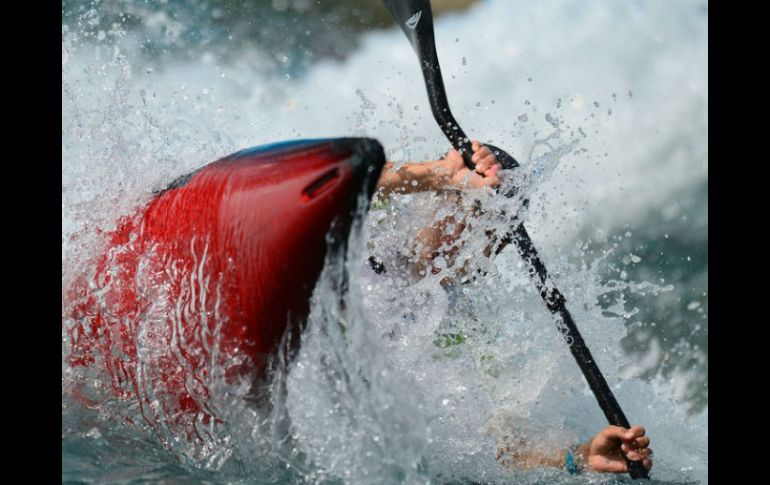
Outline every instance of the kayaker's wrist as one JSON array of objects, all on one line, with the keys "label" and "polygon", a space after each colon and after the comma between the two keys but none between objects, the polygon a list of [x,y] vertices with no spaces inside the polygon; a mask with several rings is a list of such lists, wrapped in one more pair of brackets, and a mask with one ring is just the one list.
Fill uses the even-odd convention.
[{"label": "kayaker's wrist", "polygon": [[452,180],[447,177],[446,171],[442,166],[442,160],[435,160],[424,163],[428,176],[428,184],[431,190],[437,191],[441,191],[445,190]]},{"label": "kayaker's wrist", "polygon": [[590,448],[590,442],[577,445],[573,447],[573,452],[574,460],[579,472],[582,473],[588,469],[588,460]]},{"label": "kayaker's wrist", "polygon": [[436,161],[429,162],[432,176],[431,186],[434,191],[441,192],[445,191],[458,190],[459,188],[454,179],[456,172],[451,166],[451,162],[446,159],[434,160]]}]

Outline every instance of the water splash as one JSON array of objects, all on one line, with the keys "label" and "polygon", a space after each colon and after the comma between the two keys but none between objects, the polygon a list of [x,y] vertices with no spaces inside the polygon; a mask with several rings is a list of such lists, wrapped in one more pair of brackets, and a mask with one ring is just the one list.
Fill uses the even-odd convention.
[{"label": "water splash", "polygon": [[[688,477],[707,482],[707,405],[702,388],[707,375],[707,294],[688,292],[690,286],[707,291],[707,258],[696,251],[707,223],[707,210],[687,201],[702,200],[707,181],[707,16],[699,2],[600,3],[564,2],[519,2],[514,16],[507,2],[483,2],[465,15],[437,18],[436,35],[449,96],[464,128],[526,160],[511,182],[520,183],[531,204],[479,195],[485,214],[456,243],[456,262],[435,259],[437,273],[417,274],[398,264],[381,280],[366,272],[366,266],[330,266],[316,292],[313,319],[298,359],[278,362],[269,407],[251,405],[246,387],[219,388],[209,383],[226,424],[210,433],[199,448],[174,441],[176,433],[164,430],[170,449],[134,419],[139,411],[104,395],[101,380],[76,374],[66,363],[67,333],[63,327],[63,478],[120,481],[127,476],[205,481],[443,481],[463,480],[528,483],[576,483],[559,470],[519,473],[502,468],[494,457],[514,430],[557,442],[588,438],[604,423],[514,251],[508,249],[494,259],[483,256],[484,240],[470,236],[489,230],[505,231],[511,215],[520,213],[598,361],[630,418],[647,426],[656,450],[655,477],[672,480]],[[158,18],[132,10],[147,25],[101,25],[100,4],[62,27],[62,287],[75,281],[102,244],[101,234],[175,177],[241,148],[282,139],[364,133],[381,139],[392,159],[433,159],[448,148],[430,116],[413,52],[399,30],[367,34],[343,62],[325,60],[283,76],[299,56],[286,54],[287,63],[257,46],[232,51],[228,61],[213,54],[175,28],[188,52],[146,59],[141,43]],[[407,263],[419,228],[450,216],[443,199],[425,195],[398,198],[367,216],[358,249],[390,261]],[[440,281],[462,267],[488,276],[447,291]],[[668,274],[657,273],[660,252],[683,261]],[[340,307],[339,275],[347,274],[350,290]],[[72,402],[72,389],[84,389],[85,406]],[[459,212],[474,207],[470,199],[461,201]],[[697,402],[693,416],[684,412]]]}]

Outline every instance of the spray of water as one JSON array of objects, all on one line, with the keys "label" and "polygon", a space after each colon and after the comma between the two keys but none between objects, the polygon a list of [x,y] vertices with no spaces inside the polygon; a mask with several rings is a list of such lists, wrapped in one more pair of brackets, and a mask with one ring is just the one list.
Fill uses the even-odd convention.
[{"label": "spray of water", "polygon": [[[158,389],[148,386],[130,400],[105,391],[105,375],[83,374],[69,366],[70,329],[80,322],[62,321],[63,476],[118,481],[125,475],[154,479],[181,477],[202,481],[396,483],[471,481],[497,483],[571,483],[561,470],[515,471],[501,465],[498,454],[524,444],[547,449],[590,438],[604,422],[561,336],[512,248],[494,258],[484,255],[487,233],[504,233],[513,215],[522,216],[592,351],[631,421],[646,425],[656,453],[655,478],[667,480],[697,479],[707,484],[707,405],[688,413],[699,392],[708,354],[696,347],[675,347],[682,357],[669,373],[658,373],[676,354],[641,317],[640,301],[664,302],[683,294],[668,281],[633,270],[646,255],[624,244],[632,238],[626,226],[659,211],[670,227],[684,215],[675,195],[707,181],[706,13],[699,2],[625,4],[566,1],[519,3],[513,13],[508,2],[483,2],[467,13],[437,18],[436,37],[452,108],[465,128],[517,155],[523,168],[504,183],[518,185],[529,206],[484,192],[458,200],[435,194],[416,194],[379,202],[360,222],[345,253],[332,253],[314,294],[312,312],[297,355],[277,355],[267,403],[254,404],[249,382],[229,382],[218,376],[215,358],[205,387],[211,412],[223,418],[221,423],[198,423],[202,438],[189,441],[158,408],[151,409],[156,427],[143,421],[141,403],[158,401]],[[283,139],[352,135],[377,136],[395,161],[435,158],[447,148],[429,113],[413,52],[397,30],[368,34],[344,62],[320,60],[298,77],[255,65],[267,55],[257,47],[244,47],[224,62],[202,49],[199,56],[166,56],[160,65],[142,53],[143,32],[164,19],[148,14],[137,29],[99,24],[101,4],[62,26],[62,221],[62,288],[95,275],[93,258],[104,250],[103,234],[174,178],[237,149]],[[466,229],[422,274],[412,269],[419,250],[414,238],[421,228],[473,212]],[[365,263],[370,254],[390,263],[386,273],[376,276]],[[140,333],[141,362],[152,363],[152,341]],[[687,298],[684,315],[702,316],[705,303]],[[637,356],[618,342],[648,342],[648,352]],[[172,306],[150,282],[159,314]],[[205,273],[191,271],[193,285],[207,285]],[[217,318],[201,325],[216,335]],[[63,316],[74,302],[63,292]],[[151,329],[153,311],[140,323]],[[203,267],[206,241],[198,241]],[[191,319],[197,311],[192,307],[180,310]]]}]

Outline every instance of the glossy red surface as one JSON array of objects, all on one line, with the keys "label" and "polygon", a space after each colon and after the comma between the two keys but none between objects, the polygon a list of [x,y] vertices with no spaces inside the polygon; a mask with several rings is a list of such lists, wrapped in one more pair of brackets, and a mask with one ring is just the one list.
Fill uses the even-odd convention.
[{"label": "glossy red surface", "polygon": [[[356,140],[301,142],[265,150],[243,151],[199,169],[185,184],[159,194],[133,215],[122,219],[108,238],[108,249],[96,259],[95,270],[70,289],[67,329],[71,346],[70,365],[74,367],[102,366],[114,396],[138,400],[145,419],[152,425],[163,415],[190,424],[207,421],[217,413],[208,408],[212,372],[221,371],[229,378],[264,373],[266,358],[274,352],[288,327],[296,331],[308,313],[309,299],[324,262],[327,245],[325,237],[333,220],[350,214],[363,185],[350,162]],[[381,151],[370,164],[377,169],[369,176],[377,176],[383,161]]]}]

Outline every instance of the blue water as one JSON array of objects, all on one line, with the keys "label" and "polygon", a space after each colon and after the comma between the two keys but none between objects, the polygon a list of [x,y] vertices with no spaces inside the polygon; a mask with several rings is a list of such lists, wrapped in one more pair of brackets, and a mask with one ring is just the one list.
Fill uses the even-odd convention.
[{"label": "blue water", "polygon": [[[699,1],[610,2],[612,1],[480,1],[466,11],[447,13],[436,18],[437,45],[452,110],[467,133],[505,148],[520,161],[531,196],[526,225],[629,419],[646,425],[657,456],[653,477],[661,481],[708,480],[708,148],[707,3]],[[466,295],[448,295],[434,279],[378,279],[360,265],[330,267],[318,286],[302,350],[275,382],[273,410],[253,410],[235,398],[225,405],[230,424],[203,444],[175,443],[173,429],[166,430],[169,448],[136,421],[132,404],[104,397],[86,410],[69,395],[75,381],[98,382],[65,366],[66,341],[62,351],[62,482],[124,483],[165,481],[169,483],[593,483],[618,477],[570,477],[560,470],[510,471],[494,460],[498,439],[519,426],[553,446],[590,438],[604,420],[512,249],[493,261],[483,260],[470,239],[462,254],[490,274]],[[392,161],[431,159],[448,149],[431,116],[414,53],[398,28],[375,29],[363,1],[360,14],[345,17],[302,0],[269,1],[239,12],[239,3],[64,2],[62,31],[62,286],[78,276],[103,245],[95,228],[110,230],[118,219],[176,177],[242,148],[289,139],[366,135],[380,139]],[[376,206],[353,241],[352,263],[368,250],[388,255],[409,243],[417,229],[439,215],[443,201],[416,195]],[[352,288],[342,309],[332,282],[348,270]],[[441,347],[441,335],[463,333],[463,344]],[[483,199],[487,207],[512,209],[507,201]],[[349,325],[345,335],[333,332],[340,317]],[[501,227],[491,218],[478,221],[481,227]],[[335,387],[339,375],[347,376],[348,388]]]}]

